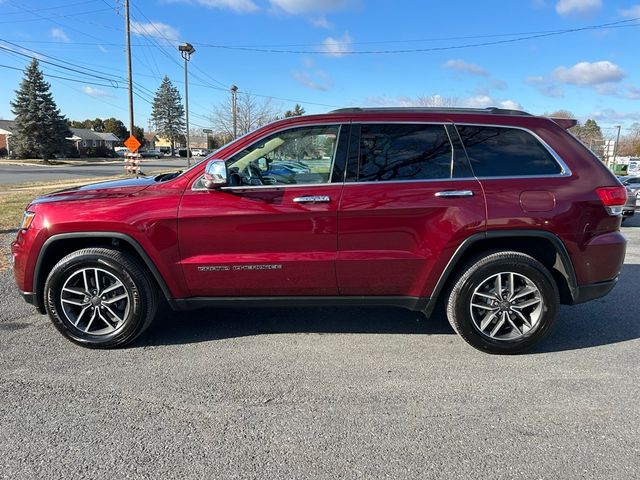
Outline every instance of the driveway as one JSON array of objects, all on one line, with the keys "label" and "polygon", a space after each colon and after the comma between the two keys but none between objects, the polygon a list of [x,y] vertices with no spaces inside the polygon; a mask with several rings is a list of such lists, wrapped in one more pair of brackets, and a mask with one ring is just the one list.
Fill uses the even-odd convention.
[{"label": "driveway", "polygon": [[224,309],[175,314],[164,309],[147,333],[130,348],[110,351],[80,349],[63,339],[44,316],[37,315],[19,299],[8,271],[0,276],[0,478],[254,478],[258,479],[325,478],[523,478],[637,478],[640,467],[640,315],[640,218],[635,218],[623,230],[631,243],[619,284],[607,298],[563,309],[548,339],[527,355],[493,356],[477,352],[456,337],[442,315],[425,322],[417,313],[385,308]]}]

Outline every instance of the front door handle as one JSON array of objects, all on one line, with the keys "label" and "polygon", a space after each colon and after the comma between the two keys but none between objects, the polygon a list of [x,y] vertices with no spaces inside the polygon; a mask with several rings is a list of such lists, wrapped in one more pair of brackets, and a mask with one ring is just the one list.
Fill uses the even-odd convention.
[{"label": "front door handle", "polygon": [[331,199],[330,198],[329,196],[304,196],[300,197],[295,197],[292,202],[299,203],[329,203]]},{"label": "front door handle", "polygon": [[450,190],[448,191],[442,191],[435,193],[435,196],[438,197],[457,198],[460,197],[470,197],[474,195],[474,193],[470,190]]}]

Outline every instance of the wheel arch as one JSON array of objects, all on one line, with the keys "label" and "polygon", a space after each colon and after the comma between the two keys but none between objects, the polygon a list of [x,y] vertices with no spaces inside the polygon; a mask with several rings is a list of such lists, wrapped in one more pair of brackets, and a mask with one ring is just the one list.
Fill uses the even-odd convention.
[{"label": "wheel arch", "polygon": [[84,248],[99,247],[117,248],[126,251],[141,260],[164,295],[166,299],[171,299],[172,295],[159,271],[149,256],[140,244],[129,235],[118,232],[102,232],[77,232],[57,234],[50,237],[45,241],[38,255],[35,267],[33,280],[34,304],[40,313],[45,313],[44,306],[44,285],[49,272],[58,261],[71,252]]},{"label": "wheel arch", "polygon": [[463,241],[456,250],[438,279],[424,313],[428,316],[432,313],[442,294],[447,292],[452,282],[471,260],[489,251],[509,250],[518,251],[529,255],[542,263],[550,272],[556,282],[560,293],[561,303],[566,304],[574,304],[578,294],[576,275],[571,259],[567,250],[561,239],[551,232],[536,230],[495,230],[472,235]]}]

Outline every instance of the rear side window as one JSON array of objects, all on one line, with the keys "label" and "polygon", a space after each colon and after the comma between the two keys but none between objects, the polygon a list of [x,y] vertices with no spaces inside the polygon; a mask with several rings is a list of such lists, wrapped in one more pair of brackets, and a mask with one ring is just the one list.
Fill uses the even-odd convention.
[{"label": "rear side window", "polygon": [[452,166],[452,148],[446,131],[443,125],[380,124],[362,124],[361,129],[359,159],[359,170],[358,181],[362,182],[373,181],[389,181],[451,178]]},{"label": "rear side window", "polygon": [[459,132],[476,177],[534,176],[559,174],[563,170],[551,154],[534,136],[527,132],[519,129],[500,127],[476,126],[456,126]]}]

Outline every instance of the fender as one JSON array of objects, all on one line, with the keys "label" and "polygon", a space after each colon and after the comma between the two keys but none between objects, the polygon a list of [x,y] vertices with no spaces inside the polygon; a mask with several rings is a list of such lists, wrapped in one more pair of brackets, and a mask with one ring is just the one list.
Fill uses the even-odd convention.
[{"label": "fender", "polygon": [[44,306],[40,304],[40,293],[44,285],[44,280],[41,276],[41,267],[47,251],[50,246],[56,241],[74,238],[100,238],[117,239],[126,242],[133,247],[151,273],[158,284],[166,299],[171,300],[172,296],[162,276],[151,259],[139,243],[129,235],[117,232],[103,231],[97,231],[93,232],[80,232],[64,233],[53,235],[46,240],[39,252],[35,267],[33,285],[34,289],[33,304],[41,311]]},{"label": "fender", "polygon": [[438,280],[427,305],[424,312],[427,317],[431,315],[436,305],[438,299],[451,274],[467,250],[475,243],[482,240],[491,239],[517,237],[534,237],[543,238],[551,242],[560,258],[562,263],[564,272],[561,272],[566,279],[573,302],[578,304],[579,294],[575,271],[567,249],[561,239],[553,233],[547,231],[537,230],[515,229],[517,230],[495,230],[474,234],[463,241],[452,256]]}]

